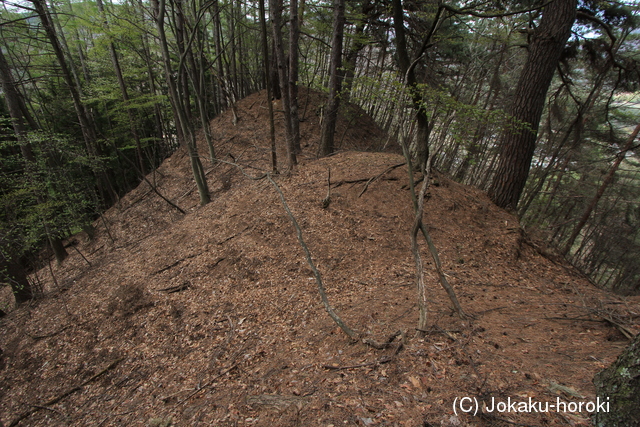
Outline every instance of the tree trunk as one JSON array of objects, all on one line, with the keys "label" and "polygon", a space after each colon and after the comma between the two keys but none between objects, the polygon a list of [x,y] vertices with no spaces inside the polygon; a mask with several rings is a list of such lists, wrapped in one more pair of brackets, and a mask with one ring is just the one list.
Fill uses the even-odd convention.
[{"label": "tree trunk", "polygon": [[[213,6],[213,33],[216,56],[215,62],[219,82],[224,81],[224,72],[222,48],[221,33],[220,10],[218,1],[214,1]],[[217,103],[219,111],[222,111],[225,104],[225,98],[223,94],[222,87],[217,92]]]},{"label": "tree trunk", "polygon": [[[185,53],[188,66],[185,67],[192,83],[198,114],[209,152],[210,161],[215,162],[215,150],[209,122],[209,111],[207,107],[204,79],[204,72],[203,68],[198,66],[196,62],[193,46],[194,42],[185,47]],[[192,31],[198,33],[199,31],[197,27],[200,21],[200,17],[204,15],[205,11],[194,11],[196,18],[196,23],[191,25]],[[198,45],[202,46],[201,34],[196,35],[199,42]],[[202,59],[202,50],[196,51],[200,59]],[[181,20],[185,19],[182,11],[180,11]],[[202,61],[197,61],[202,65]]]},{"label": "tree trunk", "polygon": [[325,110],[325,114],[322,126],[322,132],[319,150],[318,152],[319,156],[326,156],[330,154],[334,151],[334,140],[338,111],[340,104],[340,92],[342,80],[342,49],[345,19],[345,0],[334,0],[333,30],[331,56],[330,62],[329,93]]},{"label": "tree trunk", "polygon": [[26,302],[34,298],[32,286],[28,279],[25,269],[18,260],[3,251],[0,251],[0,277],[4,281],[9,282],[17,305]]},{"label": "tree trunk", "polygon": [[579,221],[576,225],[561,251],[561,255],[567,255],[569,252],[578,235],[587,222],[592,212],[608,187],[613,181],[615,174],[623,160],[624,160],[627,152],[632,149],[634,142],[640,131],[640,124],[638,124],[628,139],[622,151],[617,154],[616,159],[597,191],[594,197],[584,211]]},{"label": "tree trunk", "polygon": [[282,99],[282,104],[284,112],[284,123],[289,169],[292,170],[297,163],[296,152],[293,142],[293,135],[291,125],[291,105],[288,87],[287,69],[285,60],[283,40],[281,28],[282,12],[282,0],[269,0],[270,10],[276,55],[279,80]]},{"label": "tree trunk", "polygon": [[165,6],[165,0],[154,1],[155,17],[156,25],[160,40],[160,46],[162,53],[166,79],[177,127],[181,130],[190,157],[192,170],[200,198],[200,204],[205,205],[210,202],[210,197],[209,190],[203,168],[197,152],[195,134],[188,119],[177,91],[176,85],[173,79],[173,73],[170,60],[170,56],[164,28]]},{"label": "tree trunk", "polygon": [[[156,101],[153,103],[155,130],[154,128],[156,143],[162,143],[160,154],[154,157],[154,163],[153,167],[155,168],[156,162],[168,156],[175,148],[171,137],[169,136],[168,141],[165,141],[165,129],[162,111],[160,102]],[[158,93],[156,86],[156,79],[153,65],[155,62],[152,58],[146,32],[140,35],[142,50],[146,63],[147,71],[147,80],[149,84],[149,91],[155,98]]]},{"label": "tree trunk", "polygon": [[298,110],[298,92],[299,66],[299,45],[300,31],[298,15],[298,0],[290,0],[290,32],[289,65],[289,94],[291,106],[291,118],[292,144],[297,154],[301,152],[300,137],[300,128]]},{"label": "tree trunk", "polygon": [[[74,79],[71,72],[56,33],[54,25],[50,19],[44,0],[31,0],[40,18],[43,27],[52,47],[62,72],[62,76],[71,94],[74,107],[81,129],[87,150],[90,155],[99,156],[102,154],[100,148],[97,144],[95,130],[81,99],[79,88]],[[111,204],[118,200],[107,173],[103,172],[98,174],[98,187],[103,200],[107,204]]]},{"label": "tree trunk", "polygon": [[230,74],[228,80],[230,86],[229,91],[233,104],[238,98],[239,93],[238,88],[237,54],[237,46],[236,48],[237,41],[235,31],[237,23],[236,22],[236,14],[234,8],[234,1],[230,1],[228,4],[229,10],[228,20],[229,36],[229,44],[230,56],[229,60],[230,70]]},{"label": "tree trunk", "polygon": [[[27,168],[34,169],[36,158],[27,137],[27,130],[23,122],[23,115],[20,106],[20,95],[16,88],[9,65],[0,48],[0,81],[5,97],[15,134],[23,156],[27,164]],[[58,236],[52,235],[45,223],[45,230],[47,234],[48,240],[59,264],[63,262],[68,255],[67,251]],[[25,297],[32,294],[30,287],[29,289],[23,289],[16,293],[17,289],[13,289],[18,303],[18,296]],[[17,279],[22,288],[29,285],[28,280]],[[6,260],[11,267],[14,254],[8,254]],[[40,195],[36,195],[38,203],[44,204],[44,200]],[[32,172],[26,171],[29,177],[33,176]]]},{"label": "tree trunk", "polygon": [[531,161],[534,153],[538,127],[543,110],[547,93],[564,47],[569,37],[576,14],[577,0],[555,0],[545,7],[540,25],[535,29],[529,48],[529,54],[518,82],[515,98],[510,112],[514,122],[501,136],[501,152],[495,178],[488,194],[493,202],[500,207],[515,210],[528,177]]},{"label": "tree trunk", "polygon": [[[117,53],[115,46],[112,40],[109,40],[108,46],[111,60],[118,82],[125,109],[127,110],[128,119],[131,133],[134,139],[136,148],[136,154],[140,171],[143,176],[147,175],[144,157],[140,138],[137,130],[133,113],[129,104],[129,97],[127,88],[125,83]],[[104,9],[104,5],[102,0],[97,0],[96,3],[101,14],[107,32],[109,31],[108,24]]]},{"label": "tree trunk", "polygon": [[267,34],[265,14],[265,0],[259,0],[259,8],[262,43],[262,51],[264,63],[264,71],[267,96],[267,101],[269,118],[271,149],[271,157],[272,173],[276,174],[278,173],[277,162],[277,156],[275,134],[275,127],[273,109],[272,86],[270,76],[270,69],[268,39]]},{"label": "tree trunk", "polygon": [[596,387],[597,398],[604,406],[604,410],[596,411],[593,420],[595,427],[640,427],[640,415],[638,411],[638,402],[640,402],[640,334],[638,334],[629,346],[623,352],[613,364],[596,375],[593,381]]},{"label": "tree trunk", "polygon": [[351,92],[357,65],[357,58],[359,53],[366,45],[364,37],[364,31],[367,21],[367,15],[372,8],[370,0],[365,0],[361,7],[362,18],[357,22],[351,46],[345,57],[344,78],[341,96],[345,103],[349,102],[351,97]]},{"label": "tree trunk", "polygon": [[417,127],[415,157],[417,166],[420,171],[424,172],[429,154],[429,141],[430,133],[429,120],[423,99],[416,86],[417,82],[415,71],[416,62],[424,52],[428,45],[431,36],[435,31],[439,22],[441,10],[439,9],[431,29],[423,43],[421,51],[417,52],[416,59],[412,62],[410,61],[406,39],[404,21],[404,14],[402,0],[393,0],[392,4],[393,10],[393,24],[396,36],[395,40],[396,44],[398,66],[405,84],[409,91],[416,114]]}]

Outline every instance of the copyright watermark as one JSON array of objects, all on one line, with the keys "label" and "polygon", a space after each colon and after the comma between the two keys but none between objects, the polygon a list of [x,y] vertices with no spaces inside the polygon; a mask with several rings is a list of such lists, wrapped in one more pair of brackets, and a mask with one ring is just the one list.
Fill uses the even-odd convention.
[{"label": "copyright watermark", "polygon": [[514,400],[509,397],[505,400],[498,400],[493,397],[487,401],[479,399],[475,397],[463,396],[465,397],[456,397],[453,403],[453,410],[455,414],[464,413],[475,415],[481,410],[485,413],[548,413],[552,412],[561,413],[575,413],[586,412],[593,413],[602,412],[606,413],[609,412],[609,398],[603,399],[597,397],[596,401],[584,401],[580,402],[568,401],[563,400],[558,397],[555,402],[543,402],[534,400],[531,397],[526,400]]}]

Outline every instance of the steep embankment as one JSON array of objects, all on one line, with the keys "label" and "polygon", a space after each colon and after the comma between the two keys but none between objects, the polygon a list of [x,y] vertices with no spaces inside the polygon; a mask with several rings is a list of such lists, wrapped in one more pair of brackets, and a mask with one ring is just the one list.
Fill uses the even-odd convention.
[{"label": "steep embankment", "polygon": [[[626,344],[624,337],[601,317],[627,324],[639,310],[638,299],[616,297],[597,290],[569,268],[544,258],[521,232],[516,219],[492,205],[483,193],[437,176],[429,192],[425,218],[440,253],[447,274],[465,310],[476,317],[471,321],[458,320],[438,282],[424,246],[432,330],[423,340],[416,337],[415,269],[408,239],[412,216],[406,166],[389,169],[404,161],[398,154],[347,151],[317,161],[312,157],[318,137],[317,94],[303,97],[305,151],[296,174],[277,178],[324,279],[331,302],[353,329],[382,342],[399,330],[404,332],[402,343],[381,351],[349,342],[326,315],[293,228],[271,183],[248,179],[231,165],[205,163],[214,201],[200,208],[185,152],[179,151],[152,176],[161,192],[188,212],[183,216],[142,184],[98,221],[95,241],[77,235],[74,251],[62,267],[54,267],[37,273],[47,295],[32,305],[13,310],[0,324],[0,419],[7,424],[32,410],[22,425],[165,425],[170,418],[176,426],[209,425],[501,425],[495,418],[534,425],[586,424],[586,414],[536,414],[492,413],[484,417],[453,415],[453,399],[465,396],[547,402],[593,400],[592,376],[613,360]],[[239,124],[233,127],[229,112],[213,121],[219,156],[230,154],[251,174],[268,168],[268,129],[263,96],[256,94],[238,103]],[[387,140],[369,119],[354,108],[337,130],[345,150],[377,147]],[[331,205],[323,210],[329,167],[332,181]]]}]

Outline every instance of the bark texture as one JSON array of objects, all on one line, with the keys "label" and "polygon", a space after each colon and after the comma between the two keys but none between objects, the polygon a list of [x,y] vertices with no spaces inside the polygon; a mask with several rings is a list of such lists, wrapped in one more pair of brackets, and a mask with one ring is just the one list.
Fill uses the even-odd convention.
[{"label": "bark texture", "polygon": [[334,9],[334,19],[330,68],[329,93],[326,108],[326,112],[322,126],[322,133],[318,155],[323,156],[331,154],[334,150],[334,137],[338,112],[340,104],[340,93],[342,81],[342,52],[345,18],[345,4],[344,0],[335,0],[333,5]]},{"label": "bark texture", "polygon": [[289,169],[292,170],[297,163],[296,151],[294,144],[293,132],[291,126],[291,104],[288,83],[287,63],[285,58],[284,49],[284,43],[281,30],[282,22],[282,0],[269,0],[272,27],[279,80],[279,85],[282,97],[282,104],[284,115],[287,153]]},{"label": "bark texture", "polygon": [[430,129],[429,120],[424,100],[417,87],[417,80],[415,72],[415,67],[418,59],[422,56],[428,45],[430,38],[438,24],[440,13],[439,11],[426,38],[412,63],[409,56],[407,44],[406,31],[404,23],[404,12],[402,0],[393,0],[392,4],[393,12],[393,22],[396,38],[395,38],[397,53],[396,51],[398,67],[411,96],[416,116],[417,127],[415,152],[416,166],[420,171],[424,173],[429,155],[429,147]]},{"label": "bark texture", "polygon": [[531,162],[534,153],[538,127],[545,103],[546,95],[560,58],[563,49],[569,37],[576,14],[577,0],[554,0],[545,7],[540,24],[534,31],[529,47],[529,54],[520,76],[510,113],[516,124],[522,123],[525,127],[517,125],[509,128],[502,134],[500,159],[489,195],[495,204],[503,208],[515,210],[527,180]]},{"label": "bark texture", "polygon": [[640,334],[635,337],[632,343],[618,358],[613,364],[595,376],[594,381],[600,402],[606,402],[605,411],[596,412],[593,419],[595,427],[635,427],[640,426],[640,413],[637,408],[640,401]]}]

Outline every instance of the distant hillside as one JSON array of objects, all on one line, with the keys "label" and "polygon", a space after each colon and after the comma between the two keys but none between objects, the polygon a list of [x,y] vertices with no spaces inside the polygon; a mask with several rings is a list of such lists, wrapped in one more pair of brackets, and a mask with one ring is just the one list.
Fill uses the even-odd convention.
[{"label": "distant hillside", "polygon": [[[470,395],[486,400],[585,401],[594,400],[593,375],[612,362],[628,342],[621,331],[637,332],[640,299],[617,297],[596,289],[564,262],[543,255],[547,249],[522,232],[516,218],[493,206],[484,193],[435,174],[425,207],[425,221],[438,248],[447,277],[472,320],[460,321],[440,286],[425,244],[421,246],[426,263],[431,329],[424,339],[415,337],[417,317],[414,262],[410,250],[409,233],[413,218],[406,165],[387,137],[363,111],[351,106],[340,120],[337,133],[341,152],[327,158],[315,159],[322,95],[301,93],[303,152],[297,171],[275,178],[297,220],[325,283],[331,303],[350,326],[367,337],[383,342],[400,330],[402,334],[385,351],[350,342],[326,314],[293,227],[273,186],[266,180],[251,180],[233,165],[204,161],[213,202],[200,207],[185,150],[181,149],[148,176],[162,194],[187,212],[184,216],[142,183],[97,221],[94,241],[81,234],[69,241],[75,249],[61,267],[51,265],[34,275],[44,288],[44,298],[11,311],[0,322],[0,421],[6,425],[23,416],[17,425],[244,426],[402,425],[406,426],[575,425],[588,425],[588,413],[516,413],[453,414],[454,399]],[[234,127],[230,110],[211,122],[219,157],[239,164],[252,177],[269,169],[268,129],[264,92],[237,102],[238,123]],[[329,168],[331,172],[331,204],[323,209]]]}]

